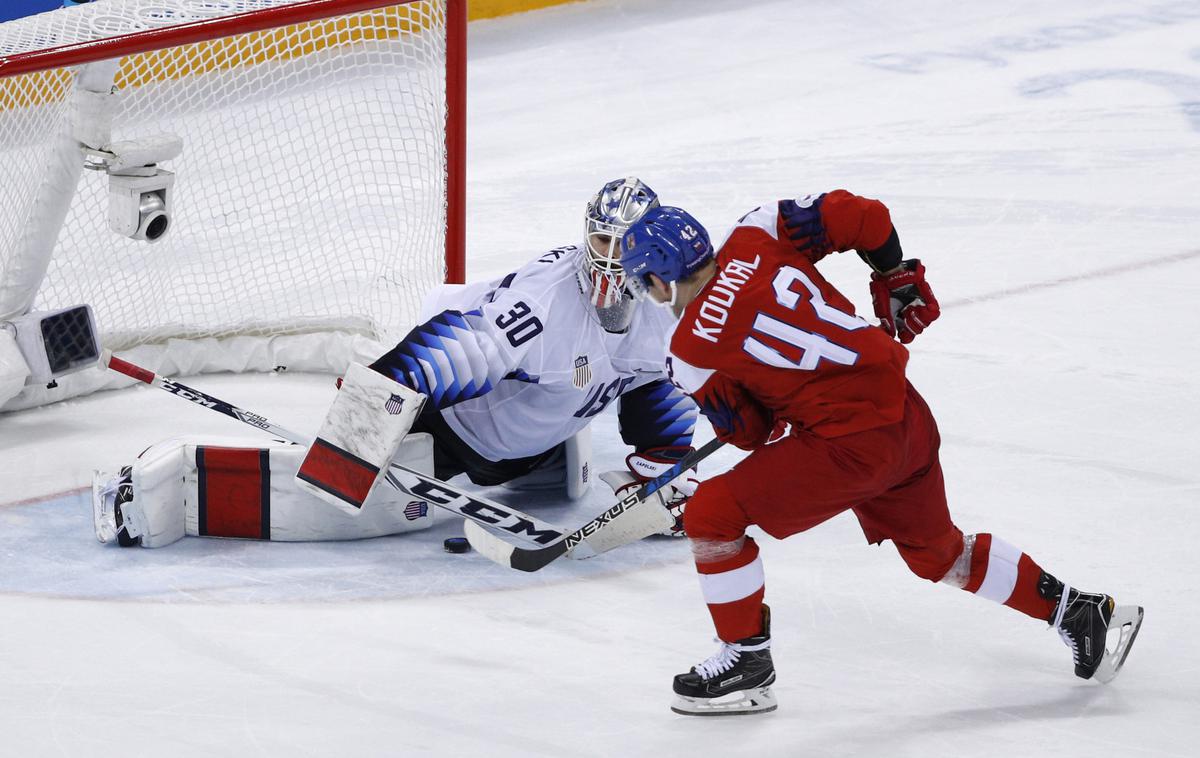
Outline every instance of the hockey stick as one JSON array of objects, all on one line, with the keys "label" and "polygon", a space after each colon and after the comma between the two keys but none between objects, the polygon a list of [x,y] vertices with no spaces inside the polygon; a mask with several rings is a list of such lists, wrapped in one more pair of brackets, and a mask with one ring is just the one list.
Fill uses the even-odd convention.
[{"label": "hockey stick", "polygon": [[[674,519],[661,507],[635,508],[641,503],[682,474],[723,446],[720,440],[714,438],[697,450],[693,451],[656,478],[646,483],[595,518],[559,541],[544,547],[531,549],[518,546],[471,522],[464,523],[464,531],[471,545],[484,556],[501,565],[525,572],[537,571],[568,552],[576,559],[588,558],[611,549],[640,539],[671,524]],[[617,523],[623,515],[627,520],[623,523]]]},{"label": "hockey stick", "polygon": [[[563,529],[541,521],[529,515],[490,500],[475,496],[436,478],[395,463],[390,463],[384,480],[396,489],[432,503],[469,520],[503,531],[518,540],[535,548],[553,544],[567,536]],[[168,392],[176,396],[243,422],[293,444],[308,445],[312,441],[310,437],[286,429],[257,414],[250,412],[117,357],[105,349],[100,361],[110,369]]]}]

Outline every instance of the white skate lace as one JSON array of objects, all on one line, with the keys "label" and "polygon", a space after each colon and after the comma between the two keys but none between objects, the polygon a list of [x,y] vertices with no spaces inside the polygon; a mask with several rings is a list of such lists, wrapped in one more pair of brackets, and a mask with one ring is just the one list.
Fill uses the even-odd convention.
[{"label": "white skate lace", "polygon": [[720,643],[720,647],[716,653],[693,668],[706,681],[732,668],[740,658],[741,652],[762,650],[770,646],[769,640],[753,645],[746,645],[734,643],[728,643],[714,637],[714,641]]},{"label": "white skate lace", "polygon": [[730,669],[740,658],[740,651],[737,646],[717,639],[716,641],[722,644],[716,653],[694,667],[696,672],[706,681]]},{"label": "white skate lace", "polygon": [[1069,584],[1064,583],[1058,606],[1053,623],[1053,627],[1057,630],[1060,637],[1064,642],[1072,651],[1074,663],[1078,664],[1079,651],[1076,641],[1062,627],[1062,622],[1069,600],[1069,595],[1071,588]]},{"label": "white skate lace", "polygon": [[110,477],[101,487],[99,494],[103,499],[107,510],[113,510],[117,493],[122,481],[122,477]]}]

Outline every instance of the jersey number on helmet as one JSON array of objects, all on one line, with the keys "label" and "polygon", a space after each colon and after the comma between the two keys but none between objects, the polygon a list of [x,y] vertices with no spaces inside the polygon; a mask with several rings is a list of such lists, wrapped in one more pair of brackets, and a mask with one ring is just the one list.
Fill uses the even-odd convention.
[{"label": "jersey number on helmet", "polygon": [[[753,326],[753,331],[774,338],[799,349],[801,353],[799,361],[793,361],[754,336],[748,336],[743,345],[744,350],[757,360],[771,366],[788,369],[815,370],[822,358],[843,365],[854,365],[859,354],[831,341],[823,335],[801,329],[759,311]],[[817,318],[847,331],[854,331],[870,325],[862,318],[838,309],[825,302],[819,289],[805,273],[796,268],[788,266],[780,269],[773,281],[777,303],[793,311],[804,301],[812,308]],[[804,294],[791,288],[795,283],[803,284]]]}]

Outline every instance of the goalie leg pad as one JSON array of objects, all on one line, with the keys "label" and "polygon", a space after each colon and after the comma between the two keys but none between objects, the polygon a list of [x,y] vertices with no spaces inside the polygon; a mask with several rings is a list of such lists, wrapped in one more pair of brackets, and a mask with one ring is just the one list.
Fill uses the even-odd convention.
[{"label": "goalie leg pad", "polygon": [[[119,537],[124,545],[139,537],[142,547],[162,547],[188,535],[280,541],[311,541],[361,539],[424,529],[433,524],[432,509],[427,501],[387,486],[372,491],[360,516],[329,508],[324,501],[295,486],[295,474],[305,456],[305,448],[284,443],[250,447],[244,439],[173,438],[152,446],[115,478],[98,473],[93,489],[93,506],[98,540],[105,543]],[[433,441],[428,434],[414,434],[405,439],[397,452],[396,461],[415,470],[433,475]],[[122,486],[131,491],[121,504],[122,525],[114,517],[115,492]]]},{"label": "goalie leg pad", "polygon": [[350,513],[358,512],[375,486],[420,412],[426,396],[360,364],[352,363],[315,440],[300,466],[296,478],[297,485],[314,495]]},{"label": "goalie leg pad", "polygon": [[[290,446],[272,450],[271,461],[274,470],[271,481],[272,509],[270,538],[275,541],[309,541],[358,539],[388,535],[425,529],[433,525],[433,506],[424,499],[386,485],[373,488],[361,512],[352,514],[342,510],[329,508],[326,502],[295,486],[294,477],[304,455],[303,447]],[[429,434],[417,433],[405,438],[393,458],[397,463],[428,475],[433,476],[433,439]]]},{"label": "goalie leg pad", "polygon": [[[176,438],[155,444],[145,450],[131,466],[127,466],[111,477],[98,471],[94,473],[93,492],[93,511],[97,537],[101,543],[119,539],[122,545],[139,544],[144,547],[159,547],[173,543],[186,534],[186,513],[184,492],[185,446],[183,439]],[[118,524],[115,511],[119,495],[122,521]]]},{"label": "goalie leg pad", "polygon": [[570,438],[565,442],[566,464],[566,486],[568,498],[573,501],[583,498],[588,492],[591,482],[591,459],[592,451],[590,427],[585,427]]},{"label": "goalie leg pad", "polygon": [[565,488],[568,499],[572,501],[578,500],[586,495],[590,486],[591,460],[591,432],[589,427],[585,427],[564,442],[556,452],[555,457],[528,474],[504,483],[506,489],[538,491]]}]

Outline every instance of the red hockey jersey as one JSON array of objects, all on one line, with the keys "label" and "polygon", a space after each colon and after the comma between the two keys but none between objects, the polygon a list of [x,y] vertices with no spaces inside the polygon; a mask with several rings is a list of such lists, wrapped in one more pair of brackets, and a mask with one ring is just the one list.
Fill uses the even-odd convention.
[{"label": "red hockey jersey", "polygon": [[[799,253],[787,237],[777,202],[757,209],[743,217],[717,252],[718,273],[685,309],[671,336],[667,365],[672,381],[695,399],[721,438],[748,450],[764,443],[776,421],[831,438],[898,422],[903,417],[907,350],[879,328],[856,316],[852,304],[820,275],[814,264],[816,256]],[[840,190],[824,196],[819,212],[833,250],[870,250],[882,246],[893,229],[884,204]]]}]

